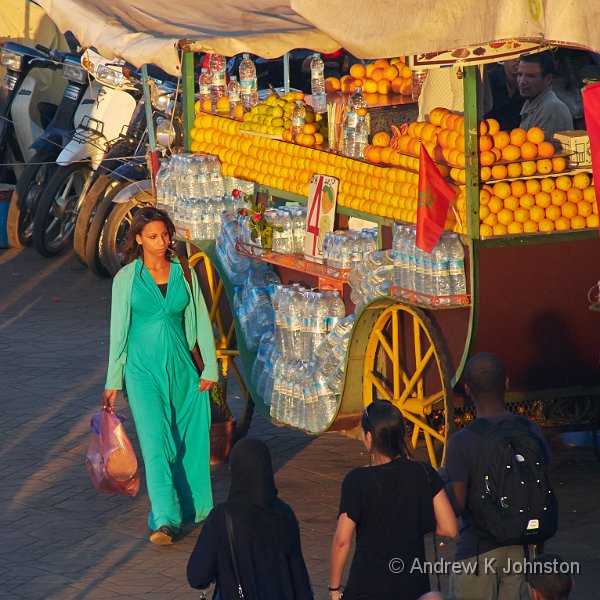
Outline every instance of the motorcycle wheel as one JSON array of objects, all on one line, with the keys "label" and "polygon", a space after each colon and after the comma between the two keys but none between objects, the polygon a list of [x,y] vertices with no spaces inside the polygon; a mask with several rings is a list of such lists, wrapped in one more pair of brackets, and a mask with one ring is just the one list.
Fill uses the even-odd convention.
[{"label": "motorcycle wheel", "polygon": [[92,167],[87,163],[77,163],[59,167],[49,182],[41,197],[34,221],[32,241],[36,250],[43,256],[51,256],[57,254],[67,247],[72,238],[79,207],[79,202],[87,181],[92,173]]},{"label": "motorcycle wheel", "polygon": [[[114,277],[124,264],[124,255],[122,248],[126,238],[133,218],[137,212],[142,208],[153,204],[141,202],[135,198],[125,203],[115,205],[106,222],[104,230],[103,259],[104,264],[111,277]],[[146,199],[148,194],[143,194]]]},{"label": "motorcycle wheel", "polygon": [[7,234],[10,247],[21,249],[31,243],[33,231],[34,220],[41,196],[47,184],[58,168],[55,161],[61,148],[47,151],[36,153],[32,159],[31,164],[27,165],[18,181],[9,206],[7,221]]},{"label": "motorcycle wheel", "polygon": [[98,205],[90,225],[87,236],[85,257],[88,268],[96,275],[100,277],[108,277],[109,273],[106,268],[104,262],[104,230],[106,221],[112,211],[117,205],[113,203],[114,197],[118,194],[120,190],[129,185],[129,181],[123,182],[116,182],[116,185],[106,192]]},{"label": "motorcycle wheel", "polygon": [[73,242],[75,252],[80,261],[87,266],[86,245],[89,231],[94,217],[98,207],[106,194],[119,182],[113,178],[107,175],[99,175],[92,183],[83,197],[80,209],[75,226]]}]

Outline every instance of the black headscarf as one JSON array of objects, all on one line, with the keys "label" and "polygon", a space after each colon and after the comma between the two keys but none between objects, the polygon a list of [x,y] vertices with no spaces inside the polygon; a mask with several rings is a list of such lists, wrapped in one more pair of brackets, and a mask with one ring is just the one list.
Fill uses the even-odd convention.
[{"label": "black headscarf", "polygon": [[225,509],[232,517],[235,524],[242,527],[253,536],[266,544],[274,547],[285,553],[290,553],[300,545],[299,527],[295,516],[291,508],[277,497],[278,491],[275,485],[270,451],[266,444],[260,440],[246,437],[235,444],[230,457],[231,482],[229,494]]}]

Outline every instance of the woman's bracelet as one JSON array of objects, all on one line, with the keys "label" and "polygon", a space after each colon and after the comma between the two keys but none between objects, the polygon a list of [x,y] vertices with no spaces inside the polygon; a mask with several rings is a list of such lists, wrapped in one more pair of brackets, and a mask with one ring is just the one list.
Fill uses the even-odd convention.
[{"label": "woman's bracelet", "polygon": [[341,587],[342,586],[333,587],[329,586],[328,589],[328,591],[332,592],[333,591],[340,591]]}]

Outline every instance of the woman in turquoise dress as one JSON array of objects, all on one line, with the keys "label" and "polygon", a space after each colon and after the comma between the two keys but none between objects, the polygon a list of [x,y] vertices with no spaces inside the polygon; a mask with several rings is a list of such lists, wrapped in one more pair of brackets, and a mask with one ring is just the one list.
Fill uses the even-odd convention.
[{"label": "woman in turquoise dress", "polygon": [[[192,286],[187,283],[179,260],[170,246],[175,227],[165,212],[154,208],[144,208],[139,211],[132,221],[125,247],[127,264],[116,276],[113,283],[108,373],[101,403],[103,408],[113,411],[117,391],[126,389],[134,419],[146,470],[147,485],[151,508],[148,522],[151,529],[150,541],[162,545],[173,543],[183,524],[203,521],[213,507],[210,479],[210,449],[209,445],[210,409],[209,390],[219,378],[213,334],[207,309],[194,272],[191,271]],[[189,352],[197,342],[205,368],[200,377]]]}]

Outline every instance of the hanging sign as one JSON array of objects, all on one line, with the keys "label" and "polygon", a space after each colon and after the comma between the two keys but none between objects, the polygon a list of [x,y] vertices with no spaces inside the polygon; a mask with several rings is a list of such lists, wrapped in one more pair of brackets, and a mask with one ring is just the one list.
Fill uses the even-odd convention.
[{"label": "hanging sign", "polygon": [[328,176],[313,174],[309,184],[306,229],[304,241],[304,252],[305,256],[317,259],[322,259],[322,242],[326,233],[333,231],[338,187],[338,179]]}]

